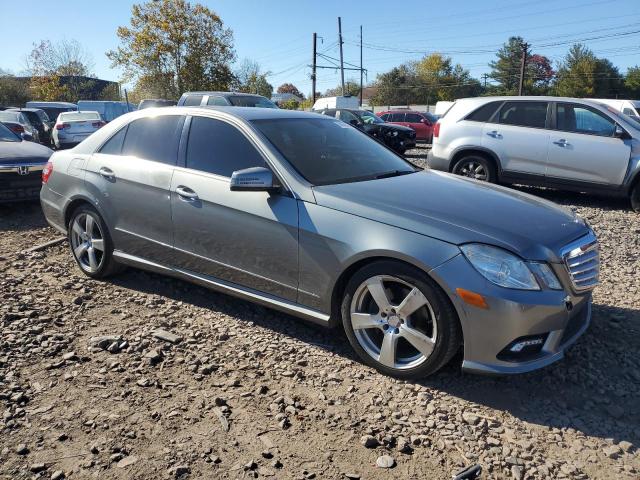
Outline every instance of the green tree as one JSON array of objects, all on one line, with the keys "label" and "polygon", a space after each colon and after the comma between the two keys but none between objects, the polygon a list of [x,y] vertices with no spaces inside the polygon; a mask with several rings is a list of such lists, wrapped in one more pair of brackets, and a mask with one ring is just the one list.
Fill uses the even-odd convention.
[{"label": "green tree", "polygon": [[415,92],[415,100],[411,103],[425,103],[430,104],[440,100],[452,100],[459,98],[478,95],[480,91],[480,83],[471,77],[470,73],[459,64],[453,65],[451,58],[435,53],[423,58],[414,65],[420,89]]},{"label": "green tree", "polygon": [[[489,63],[491,70],[489,77],[496,81],[497,85],[493,86],[488,93],[500,95],[517,95],[519,86],[522,58],[522,53],[524,42],[523,37],[509,37],[509,39],[496,54],[497,59]],[[545,56],[529,52],[527,58],[525,69],[524,94],[540,95],[548,93],[549,87],[554,75],[550,60]]]},{"label": "green tree", "polygon": [[234,78],[230,67],[235,58],[232,33],[230,29],[225,28],[222,21],[216,13],[204,6],[183,0],[150,0],[144,3],[133,5],[130,26],[122,26],[116,31],[122,45],[106,53],[113,66],[124,69],[124,81],[142,82],[145,89],[165,98],[177,98],[186,90],[228,90]]},{"label": "green tree", "polygon": [[292,98],[291,99],[281,102],[280,101],[279,107],[283,109],[294,110],[298,110],[300,106],[300,102]]},{"label": "green tree", "polygon": [[235,73],[235,89],[242,92],[258,94],[271,99],[273,92],[273,86],[266,80],[270,73],[271,72],[262,72],[260,65],[256,62],[249,59],[244,59]]},{"label": "green tree", "polygon": [[625,79],[625,84],[626,94],[631,98],[636,99],[640,98],[640,66],[636,66],[628,69]]},{"label": "green tree", "polygon": [[0,105],[5,106],[20,106],[22,105],[31,99],[29,88],[27,83],[14,77],[11,75],[0,75]]},{"label": "green tree", "polygon": [[417,78],[414,65],[410,64],[403,64],[397,67],[393,67],[390,71],[378,75],[375,82],[376,89],[376,93],[371,99],[375,105],[402,105],[411,103],[416,88]]},{"label": "green tree", "polygon": [[[345,83],[344,95],[347,96],[349,95],[354,96],[359,96],[360,90],[360,85],[354,80],[346,80]],[[322,96],[326,97],[341,96],[343,95],[341,85],[337,85],[336,87],[326,90]]]},{"label": "green tree", "polygon": [[558,96],[582,97],[613,98],[624,90],[624,79],[617,69],[609,60],[596,57],[592,51],[583,45],[574,44],[560,64],[556,77],[555,91]]},{"label": "green tree", "polygon": [[305,97],[303,93],[299,91],[299,89],[294,85],[290,83],[284,83],[277,88],[277,93],[289,93],[294,95],[301,99],[304,99]]}]

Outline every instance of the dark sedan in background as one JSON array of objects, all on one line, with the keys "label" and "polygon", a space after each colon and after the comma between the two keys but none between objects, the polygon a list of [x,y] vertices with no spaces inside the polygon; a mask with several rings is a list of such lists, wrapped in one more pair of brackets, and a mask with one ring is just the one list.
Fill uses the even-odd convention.
[{"label": "dark sedan in background", "polygon": [[49,145],[51,138],[51,131],[54,122],[50,119],[44,110],[36,108],[12,108],[7,111],[12,111],[21,112],[29,121],[33,127],[37,130],[39,138],[39,142],[45,145]]},{"label": "dark sedan in background", "polygon": [[42,175],[46,173],[46,165],[53,151],[46,147],[33,142],[24,141],[21,137],[15,134],[0,122],[0,203],[38,199],[41,187]]},{"label": "dark sedan in background", "polygon": [[365,110],[347,109],[326,109],[318,112],[336,118],[361,130],[400,154],[404,154],[406,150],[416,146],[416,133],[413,129],[406,127],[385,122],[371,112]]}]

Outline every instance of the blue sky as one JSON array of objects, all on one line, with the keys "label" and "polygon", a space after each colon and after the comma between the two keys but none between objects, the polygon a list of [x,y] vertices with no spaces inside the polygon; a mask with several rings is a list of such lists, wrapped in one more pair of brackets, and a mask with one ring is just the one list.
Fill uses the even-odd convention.
[{"label": "blue sky", "polygon": [[[215,11],[233,31],[238,61],[248,58],[258,61],[264,69],[273,73],[268,79],[275,87],[285,82],[293,82],[305,93],[310,92],[311,35],[315,30],[321,38],[317,50],[338,59],[337,34],[337,16],[342,16],[345,61],[359,64],[359,26],[363,25],[365,67],[370,81],[378,74],[405,61],[420,58],[422,52],[440,51],[450,56],[478,78],[489,71],[487,63],[494,58],[496,49],[511,35],[522,35],[533,47],[533,52],[548,56],[555,64],[567,51],[569,42],[580,39],[600,56],[607,57],[624,72],[629,67],[640,63],[640,0],[461,0],[445,2],[371,0],[367,1],[245,0],[200,0]],[[80,40],[93,58],[95,74],[101,78],[118,81],[120,72],[111,68],[104,52],[118,45],[116,28],[129,23],[131,0],[94,1],[66,0],[62,2],[33,0],[28,7],[12,2],[4,6],[0,42],[3,46],[0,67],[18,74],[24,67],[24,59],[35,42],[42,39],[59,40],[63,38]],[[318,90],[323,91],[339,84],[339,71],[321,69],[318,73]],[[357,71],[345,76],[356,78]]]}]

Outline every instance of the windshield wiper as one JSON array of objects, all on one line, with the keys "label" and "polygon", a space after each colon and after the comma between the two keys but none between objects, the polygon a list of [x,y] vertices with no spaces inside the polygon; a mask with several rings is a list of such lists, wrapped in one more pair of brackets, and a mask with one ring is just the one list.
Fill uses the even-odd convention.
[{"label": "windshield wiper", "polygon": [[401,170],[392,170],[394,171],[390,171],[382,173],[381,173],[375,176],[375,179],[380,179],[387,178],[404,175],[414,173],[416,172],[412,170],[399,171]]}]

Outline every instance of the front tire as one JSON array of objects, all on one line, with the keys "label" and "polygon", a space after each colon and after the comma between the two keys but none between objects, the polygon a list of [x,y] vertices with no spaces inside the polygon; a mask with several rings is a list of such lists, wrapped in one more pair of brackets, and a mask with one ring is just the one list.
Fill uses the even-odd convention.
[{"label": "front tire", "polygon": [[455,311],[449,300],[435,282],[423,272],[413,267],[396,261],[386,260],[375,262],[365,266],[355,273],[346,286],[341,308],[343,326],[351,345],[363,362],[384,374],[404,379],[422,378],[434,373],[447,363],[457,351],[461,342],[460,325]]},{"label": "front tire", "polygon": [[471,178],[482,181],[486,181],[491,183],[495,183],[497,179],[497,175],[495,167],[487,158],[479,155],[467,155],[456,162],[452,171],[455,174]]},{"label": "front tire", "polygon": [[68,239],[72,255],[77,264],[86,275],[92,278],[104,278],[123,269],[113,258],[113,244],[106,225],[99,213],[89,205],[83,205],[76,209],[73,213],[68,226]]}]

